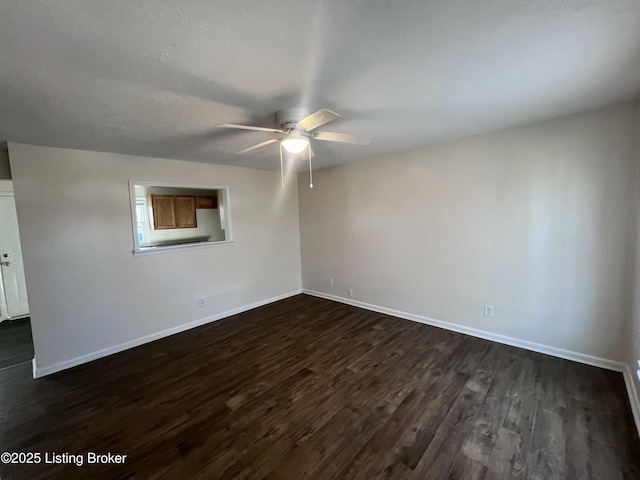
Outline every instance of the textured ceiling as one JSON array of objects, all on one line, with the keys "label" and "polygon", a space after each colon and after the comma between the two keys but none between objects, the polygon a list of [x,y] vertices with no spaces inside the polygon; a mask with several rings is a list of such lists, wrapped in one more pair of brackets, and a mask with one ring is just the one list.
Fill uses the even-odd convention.
[{"label": "textured ceiling", "polygon": [[278,169],[277,145],[240,156],[232,152],[270,138],[268,133],[219,129],[213,125],[224,122],[274,126],[276,110],[292,107],[333,109],[343,116],[323,129],[374,136],[367,147],[315,141],[315,168],[576,112],[637,97],[640,93],[640,0],[336,0],[332,1],[280,0],[185,0],[178,2],[151,0],[3,0],[0,6],[0,140],[45,145]]}]

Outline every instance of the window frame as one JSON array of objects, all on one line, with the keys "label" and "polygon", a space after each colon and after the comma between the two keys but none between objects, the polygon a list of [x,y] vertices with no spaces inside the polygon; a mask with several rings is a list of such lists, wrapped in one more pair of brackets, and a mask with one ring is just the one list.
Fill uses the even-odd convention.
[{"label": "window frame", "polygon": [[[163,253],[201,248],[215,247],[235,244],[233,234],[230,210],[231,210],[230,203],[229,187],[225,185],[194,184],[148,181],[139,181],[129,180],[130,210],[132,233],[134,248],[132,252],[134,256],[138,256]],[[137,205],[135,191],[135,185],[147,187],[158,187],[181,188],[198,190],[218,190],[221,194],[224,207],[225,232],[227,239],[222,241],[215,241],[154,246],[141,246],[138,235],[138,224],[136,210]],[[148,204],[147,209],[146,216],[149,217]]]}]

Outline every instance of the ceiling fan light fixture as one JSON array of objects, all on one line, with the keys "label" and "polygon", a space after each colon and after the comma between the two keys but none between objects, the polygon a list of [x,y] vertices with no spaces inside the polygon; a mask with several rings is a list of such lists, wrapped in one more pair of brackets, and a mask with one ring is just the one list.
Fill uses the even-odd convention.
[{"label": "ceiling fan light fixture", "polygon": [[281,143],[282,147],[289,152],[294,154],[302,152],[309,144],[308,138],[300,137],[290,137],[285,139]]}]

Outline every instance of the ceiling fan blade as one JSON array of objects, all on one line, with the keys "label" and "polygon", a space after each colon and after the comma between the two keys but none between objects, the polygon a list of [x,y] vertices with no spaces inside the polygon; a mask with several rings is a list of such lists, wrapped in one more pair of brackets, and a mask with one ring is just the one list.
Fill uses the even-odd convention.
[{"label": "ceiling fan blade", "polygon": [[279,141],[278,139],[272,139],[265,141],[255,145],[248,147],[237,152],[235,153],[237,154],[241,154],[250,152],[263,147]]},{"label": "ceiling fan blade", "polygon": [[247,130],[260,131],[278,133],[284,133],[282,130],[278,129],[262,127],[244,125],[232,124],[228,124],[216,124],[217,127],[231,128]]},{"label": "ceiling fan blade", "polygon": [[338,142],[355,144],[362,145],[367,145],[371,142],[372,138],[371,136],[363,135],[355,135],[342,133],[321,131],[316,133],[313,137],[316,140],[320,140]]},{"label": "ceiling fan blade", "polygon": [[338,118],[340,118],[338,114],[332,111],[325,109],[321,109],[311,114],[297,123],[297,126],[309,132],[317,128]]}]

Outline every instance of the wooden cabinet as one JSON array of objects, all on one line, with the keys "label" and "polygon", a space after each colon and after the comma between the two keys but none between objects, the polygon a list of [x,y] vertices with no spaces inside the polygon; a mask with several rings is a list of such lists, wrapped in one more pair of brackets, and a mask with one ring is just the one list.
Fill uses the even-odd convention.
[{"label": "wooden cabinet", "polygon": [[154,221],[154,229],[161,229],[192,228],[197,227],[196,208],[196,197],[190,196],[160,195],[151,195]]},{"label": "wooden cabinet", "polygon": [[176,220],[173,200],[173,196],[163,195],[151,195],[153,212],[154,224],[154,229],[171,229],[176,228]]},{"label": "wooden cabinet", "polygon": [[217,197],[213,196],[200,196],[196,198],[196,209],[217,209],[218,207]]},{"label": "wooden cabinet", "polygon": [[176,228],[193,228],[197,227],[196,206],[195,197],[191,196],[174,196],[174,206],[176,222]]}]

